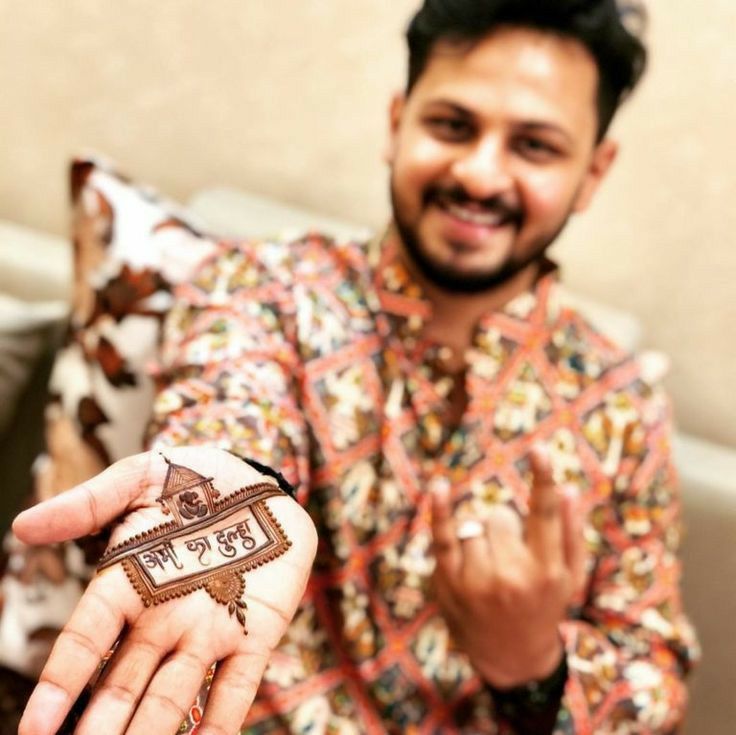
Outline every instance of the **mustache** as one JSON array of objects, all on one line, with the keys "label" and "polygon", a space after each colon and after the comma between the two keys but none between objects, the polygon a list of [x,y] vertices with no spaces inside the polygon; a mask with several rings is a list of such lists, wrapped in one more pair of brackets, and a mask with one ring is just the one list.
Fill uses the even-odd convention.
[{"label": "mustache", "polygon": [[432,187],[424,193],[424,204],[426,205],[436,201],[461,205],[471,204],[490,213],[499,214],[503,219],[518,223],[522,221],[524,214],[523,209],[511,201],[505,195],[498,195],[484,199],[477,199],[468,194],[462,187],[457,186],[453,187]]}]

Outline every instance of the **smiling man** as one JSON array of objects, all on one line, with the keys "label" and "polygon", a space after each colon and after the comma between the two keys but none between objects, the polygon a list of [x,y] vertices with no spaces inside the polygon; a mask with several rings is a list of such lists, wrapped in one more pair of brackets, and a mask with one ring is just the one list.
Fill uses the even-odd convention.
[{"label": "smiling man", "polygon": [[[251,242],[224,250],[183,289],[168,325],[150,445],[179,457],[175,479],[153,452],[117,465],[67,496],[30,510],[16,521],[16,533],[30,542],[56,541],[93,531],[120,516],[119,539],[53,653],[21,727],[23,735],[54,732],[124,623],[126,632],[81,720],[78,732],[145,732],[153,721],[161,732],[223,733],[251,733],[672,733],[683,718],[686,700],[683,678],[697,654],[697,644],[679,603],[679,501],[669,454],[669,406],[659,387],[649,383],[637,361],[597,332],[566,304],[546,252],[571,216],[586,209],[615,158],[616,146],[607,136],[612,116],[644,71],[645,49],[625,28],[615,0],[427,0],[409,25],[409,84],[391,103],[388,158],[394,218],[384,235],[367,244],[335,242],[315,234],[293,243]],[[277,469],[292,483],[317,528],[320,544],[305,595],[287,629],[312,546],[308,525],[290,507],[270,474],[250,480],[265,499],[238,489],[241,470],[225,449]],[[186,490],[178,526],[156,505]],[[249,559],[268,552],[270,537],[279,541],[279,555],[252,573]],[[213,581],[204,566],[216,557],[228,574]],[[192,699],[209,664],[220,662],[194,705]],[[154,610],[142,606],[131,585],[146,599],[163,600]],[[237,526],[218,503],[238,509]],[[94,641],[84,629],[92,619],[98,628]],[[138,532],[125,541],[120,528]]]},{"label": "smiling man", "polygon": [[396,223],[410,259],[430,281],[451,292],[484,292],[500,285],[538,259],[563,228],[569,216],[586,208],[615,155],[616,145],[610,140],[599,141],[599,115],[595,104],[599,82],[595,59],[579,41],[534,29],[509,26],[469,46],[467,42],[437,41],[429,64],[412,85],[408,97],[397,97],[391,109],[392,139],[389,159],[392,169],[392,198]]}]

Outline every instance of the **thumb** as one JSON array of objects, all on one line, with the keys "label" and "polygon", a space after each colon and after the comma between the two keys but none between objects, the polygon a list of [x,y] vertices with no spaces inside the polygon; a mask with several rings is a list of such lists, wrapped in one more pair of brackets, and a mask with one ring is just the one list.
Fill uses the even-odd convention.
[{"label": "thumb", "polygon": [[151,483],[163,483],[166,470],[165,464],[153,451],[128,457],[114,464],[98,475],[75,487],[24,511],[13,521],[13,532],[22,541],[29,544],[43,544],[65,541],[95,533],[124,513]]}]

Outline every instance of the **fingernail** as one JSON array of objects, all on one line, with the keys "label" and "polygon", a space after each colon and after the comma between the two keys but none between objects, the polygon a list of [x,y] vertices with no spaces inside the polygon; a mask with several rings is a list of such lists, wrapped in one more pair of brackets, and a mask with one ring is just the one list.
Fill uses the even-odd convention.
[{"label": "fingernail", "polygon": [[549,450],[545,442],[540,441],[536,441],[532,446],[532,451],[539,456],[544,459],[549,459]]},{"label": "fingernail", "polygon": [[431,480],[429,484],[429,491],[440,501],[445,503],[449,500],[450,492],[450,484],[446,477],[436,477]]}]

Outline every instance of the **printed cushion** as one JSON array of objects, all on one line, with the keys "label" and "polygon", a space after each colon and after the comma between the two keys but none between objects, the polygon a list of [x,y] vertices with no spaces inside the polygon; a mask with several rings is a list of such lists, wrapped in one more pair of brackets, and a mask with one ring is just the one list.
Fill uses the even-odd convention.
[{"label": "printed cushion", "polygon": [[[216,241],[198,230],[179,206],[159,197],[148,189],[135,185],[99,159],[76,159],[71,166],[71,190],[73,210],[74,283],[71,319],[65,344],[56,356],[49,385],[50,398],[45,415],[46,454],[36,461],[34,502],[43,500],[91,477],[119,458],[141,451],[154,391],[153,379],[146,372],[158,348],[163,319],[171,305],[173,287],[189,277],[200,262],[216,251]],[[63,548],[28,549],[11,537],[4,543],[9,556],[7,570],[0,583],[0,664],[30,675],[37,675],[54,638],[78,599],[99,550],[68,545]]]},{"label": "printed cushion", "polygon": [[196,266],[215,250],[215,242],[195,229],[179,206],[159,198],[149,190],[136,186],[95,160],[78,160],[72,164],[71,185],[73,206],[74,286],[71,324],[68,343],[57,357],[49,388],[60,410],[51,410],[50,423],[68,421],[101,463],[107,464],[140,450],[153,394],[153,384],[145,369],[158,344],[162,320],[170,307],[172,287],[190,276]]}]

